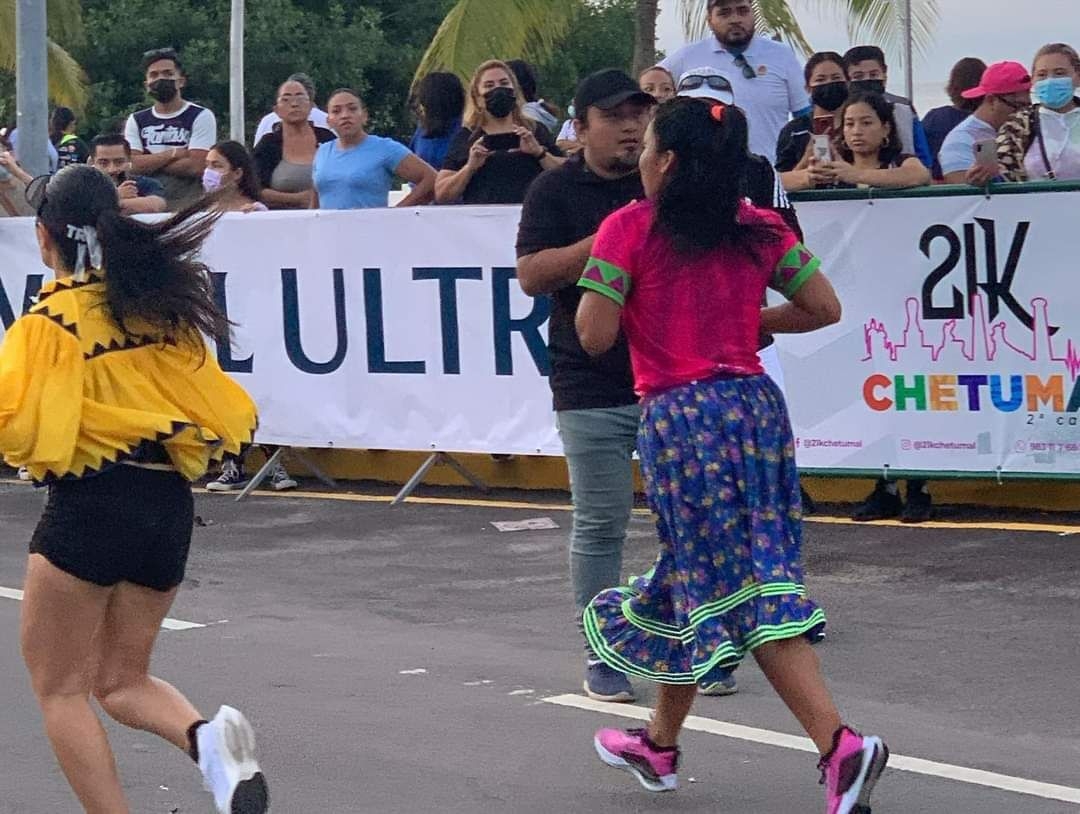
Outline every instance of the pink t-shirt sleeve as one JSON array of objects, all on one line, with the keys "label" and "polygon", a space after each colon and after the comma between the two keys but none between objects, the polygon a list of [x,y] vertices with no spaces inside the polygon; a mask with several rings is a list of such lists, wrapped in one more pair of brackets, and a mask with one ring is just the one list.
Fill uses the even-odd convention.
[{"label": "pink t-shirt sleeve", "polygon": [[792,230],[777,216],[770,212],[759,212],[762,218],[780,230],[780,236],[777,242],[770,246],[769,259],[770,278],[768,286],[790,300],[813,274],[819,270],[821,262],[798,238]]},{"label": "pink t-shirt sleeve", "polygon": [[621,306],[625,305],[631,289],[633,258],[641,243],[641,211],[633,204],[610,215],[601,225],[594,242],[592,252],[578,286],[599,293],[611,299]]}]

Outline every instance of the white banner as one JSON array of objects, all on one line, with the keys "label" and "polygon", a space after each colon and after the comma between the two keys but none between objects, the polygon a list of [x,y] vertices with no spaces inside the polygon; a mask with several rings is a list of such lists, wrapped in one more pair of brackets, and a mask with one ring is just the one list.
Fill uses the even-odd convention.
[{"label": "white banner", "polygon": [[[842,323],[814,334],[779,341],[802,467],[813,469],[1080,474],[1080,390],[1075,391],[1080,355],[1071,338],[1080,334],[1080,289],[1072,282],[1069,257],[1080,256],[1080,236],[1071,224],[1078,199],[1071,192],[1018,195],[819,202],[798,206],[809,244],[819,255],[845,306]],[[516,207],[432,207],[414,210],[229,215],[221,221],[205,253],[237,328],[233,350],[219,353],[223,365],[253,394],[260,406],[262,441],[296,446],[560,455],[546,378],[546,301],[526,298],[514,279],[514,240],[519,212]],[[31,219],[0,220],[0,321],[8,326],[47,274],[38,257]]]}]

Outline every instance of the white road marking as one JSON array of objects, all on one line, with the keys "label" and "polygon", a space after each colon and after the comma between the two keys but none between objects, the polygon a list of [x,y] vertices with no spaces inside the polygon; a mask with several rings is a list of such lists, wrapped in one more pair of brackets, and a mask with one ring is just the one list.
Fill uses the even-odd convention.
[{"label": "white road marking", "polygon": [[[915,758],[892,754],[887,767],[897,770],[1052,800],[1080,804],[1080,789]],[[817,754],[817,749],[809,739],[788,734],[738,725],[699,716],[689,716],[684,727],[691,730],[754,743]],[[637,706],[595,701],[583,696],[568,694],[542,699],[546,703],[644,721],[650,720],[651,710]]]},{"label": "white road marking", "polygon": [[[180,631],[203,628],[207,626],[204,624],[169,618],[166,618],[162,623],[161,628],[172,631]],[[0,598],[13,599],[11,600],[22,601],[24,595],[22,590],[0,587]]]}]

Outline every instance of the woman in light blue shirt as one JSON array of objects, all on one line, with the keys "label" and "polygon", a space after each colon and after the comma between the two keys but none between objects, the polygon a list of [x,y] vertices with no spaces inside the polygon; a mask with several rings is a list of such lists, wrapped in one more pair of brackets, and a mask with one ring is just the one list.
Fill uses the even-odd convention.
[{"label": "woman in light blue shirt", "polygon": [[312,208],[333,209],[356,209],[386,207],[395,175],[413,185],[412,192],[397,205],[408,207],[430,203],[434,195],[435,170],[397,141],[366,133],[368,113],[358,93],[350,89],[339,89],[330,96],[327,107],[329,125],[338,135],[337,139],[321,145],[316,152],[313,167],[314,190]]}]

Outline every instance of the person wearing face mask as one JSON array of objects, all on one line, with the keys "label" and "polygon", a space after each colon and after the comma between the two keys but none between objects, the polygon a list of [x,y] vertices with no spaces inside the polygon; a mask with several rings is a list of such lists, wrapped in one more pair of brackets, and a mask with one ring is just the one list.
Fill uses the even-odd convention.
[{"label": "person wearing face mask", "polygon": [[565,160],[548,129],[526,117],[524,113],[525,100],[510,67],[504,62],[491,60],[479,66],[469,84],[463,127],[454,137],[436,181],[435,202],[443,204],[521,204],[530,185],[544,170],[560,166]]},{"label": "person wearing face mask", "polygon": [[812,113],[795,118],[784,127],[778,139],[775,167],[780,174],[785,190],[792,191],[813,188],[819,180],[813,176],[812,170],[815,164],[812,148],[814,134],[832,135],[843,127],[839,112],[848,97],[848,84],[843,59],[838,53],[829,51],[814,54],[808,61],[804,70],[807,91],[813,102]]},{"label": "person wearing face mask", "polygon": [[978,86],[962,94],[963,98],[981,101],[973,114],[952,130],[946,138],[938,157],[946,183],[984,186],[1000,176],[1000,167],[992,168],[976,162],[976,144],[996,141],[1000,129],[1013,114],[1030,106],[1032,80],[1027,68],[1016,62],[1006,61],[992,64],[986,69]]},{"label": "person wearing face mask", "polygon": [[915,155],[928,168],[933,167],[933,157],[925,131],[911,100],[889,93],[886,88],[888,80],[888,69],[883,50],[876,46],[856,46],[844,54],[844,65],[849,81],[849,91],[853,93],[863,91],[879,93],[889,102],[894,105],[897,130],[905,153]]},{"label": "person wearing face mask", "polygon": [[265,212],[268,208],[260,201],[261,191],[257,172],[253,159],[245,147],[238,142],[229,140],[217,143],[209,151],[202,177],[202,186],[205,193],[216,195],[213,209],[226,212]]},{"label": "person wearing face mask", "polygon": [[153,106],[133,113],[127,120],[125,135],[132,150],[132,164],[136,173],[154,178],[162,184],[170,210],[175,210],[194,202],[202,193],[201,180],[208,151],[217,140],[217,124],[213,111],[184,99],[182,93],[187,81],[177,52],[170,47],[147,52],[143,59],[146,91],[155,101]]},{"label": "person wearing face mask", "polygon": [[1077,87],[1080,82],[1080,56],[1074,48],[1063,43],[1053,43],[1041,48],[1035,57],[1032,72],[1034,82],[1032,93],[1035,104],[1029,108],[1018,110],[999,130],[997,156],[1005,179],[1013,182],[1080,179],[1080,101],[1077,97]]}]

